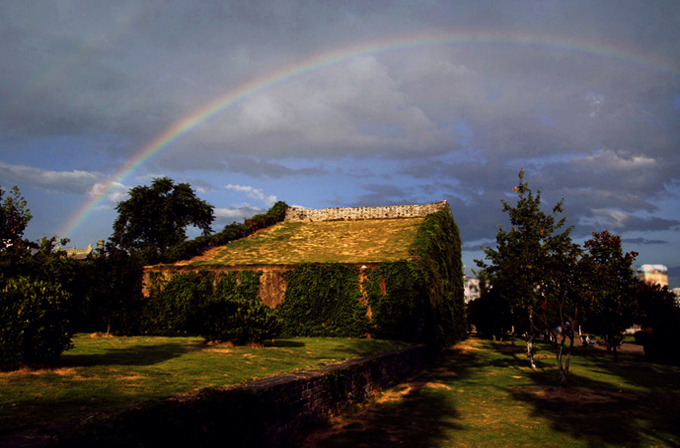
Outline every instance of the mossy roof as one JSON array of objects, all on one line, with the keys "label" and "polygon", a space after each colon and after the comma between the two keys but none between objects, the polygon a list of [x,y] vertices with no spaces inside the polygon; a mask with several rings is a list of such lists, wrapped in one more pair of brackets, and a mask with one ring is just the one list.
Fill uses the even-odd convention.
[{"label": "mossy roof", "polygon": [[249,237],[232,242],[227,245],[212,249],[201,256],[177,264],[189,267],[214,266],[293,265],[305,262],[316,263],[340,263],[347,264],[376,263],[399,260],[408,258],[408,251],[424,218],[401,218],[348,221],[300,222],[282,222]]}]

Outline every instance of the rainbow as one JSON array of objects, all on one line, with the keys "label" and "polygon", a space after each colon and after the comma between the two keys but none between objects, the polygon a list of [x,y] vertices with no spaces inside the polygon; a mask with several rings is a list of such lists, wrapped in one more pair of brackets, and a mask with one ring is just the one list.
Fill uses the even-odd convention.
[{"label": "rainbow", "polygon": [[495,35],[487,33],[465,32],[466,33],[432,35],[425,37],[404,37],[359,45],[318,55],[298,63],[286,66],[277,71],[257,78],[234,89],[193,111],[187,116],[173,123],[161,133],[143,147],[111,176],[99,193],[91,197],[80,206],[76,212],[65,224],[59,234],[67,237],[75,232],[86,220],[91,213],[98,208],[115,187],[123,183],[134,172],[156,154],[162,151],[203,122],[250,97],[297,77],[316,70],[345,62],[358,57],[432,46],[449,46],[475,44],[494,44],[542,47],[587,54],[627,62],[631,62],[660,71],[678,75],[680,70],[667,61],[652,58],[639,52],[614,46],[593,45],[587,42],[571,41],[567,42],[543,36],[503,35]]}]

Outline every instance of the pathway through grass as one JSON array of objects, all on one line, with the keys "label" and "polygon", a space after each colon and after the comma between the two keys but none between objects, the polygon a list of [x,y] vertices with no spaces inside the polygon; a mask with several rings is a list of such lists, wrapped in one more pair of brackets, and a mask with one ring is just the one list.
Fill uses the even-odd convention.
[{"label": "pathway through grass", "polygon": [[301,445],[307,447],[373,447],[396,446],[421,447],[537,447],[639,447],[680,446],[680,368],[650,364],[632,355],[624,355],[618,365],[600,349],[580,349],[573,359],[570,388],[563,389],[558,386],[554,357],[545,346],[539,356],[539,367],[535,372],[530,369],[522,347],[476,339],[469,339],[444,352],[438,362],[409,381],[385,392],[376,402],[361,408],[355,413],[335,418],[331,424],[311,434]]}]

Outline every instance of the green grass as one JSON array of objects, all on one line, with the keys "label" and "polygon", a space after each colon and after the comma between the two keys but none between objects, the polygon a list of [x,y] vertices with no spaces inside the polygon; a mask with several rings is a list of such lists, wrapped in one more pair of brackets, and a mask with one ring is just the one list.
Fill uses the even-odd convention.
[{"label": "green grass", "polygon": [[554,358],[546,346],[539,353],[539,369],[531,371],[523,347],[475,339],[469,339],[444,352],[436,363],[415,377],[385,392],[378,401],[349,414],[336,418],[332,424],[311,434],[300,446],[311,447],[378,447],[396,445],[414,447],[621,447],[680,447],[680,368],[647,363],[639,356],[623,354],[618,364],[602,350],[579,348],[572,362],[569,388],[559,388]]},{"label": "green grass", "polygon": [[286,222],[280,223],[253,236],[232,242],[226,246],[212,250],[203,256],[183,264],[193,267],[199,266],[220,265],[234,266],[243,265],[290,265],[304,262],[327,263],[368,263],[400,260],[408,257],[408,250],[414,239],[418,228],[423,223],[424,218],[409,218],[355,221],[336,221],[305,223],[297,222]]},{"label": "green grass", "polygon": [[92,338],[85,335],[75,335],[74,348],[63,354],[58,365],[49,368],[0,373],[0,434],[29,427],[58,423],[88,414],[195,391],[205,387],[231,385],[262,377],[293,370],[319,367],[350,358],[403,347],[404,343],[376,340],[341,338],[299,338],[279,340],[261,347],[229,347],[222,345],[205,345],[202,338],[190,337],[130,337]]}]

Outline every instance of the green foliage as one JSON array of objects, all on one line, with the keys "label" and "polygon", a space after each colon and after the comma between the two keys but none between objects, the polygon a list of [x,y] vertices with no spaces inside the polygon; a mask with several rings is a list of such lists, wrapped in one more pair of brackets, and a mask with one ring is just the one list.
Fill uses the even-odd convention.
[{"label": "green foliage", "polygon": [[284,302],[277,308],[282,321],[285,334],[299,336],[347,336],[360,337],[367,335],[368,327],[367,307],[360,302],[361,294],[358,278],[358,269],[338,264],[322,264],[302,263],[286,274],[287,286]]},{"label": "green foliage", "polygon": [[214,219],[213,207],[197,197],[188,183],[175,184],[171,178],[154,178],[151,186],[138,186],[131,189],[127,200],[122,201],[116,206],[118,216],[114,223],[112,241],[123,249],[139,254],[149,264],[163,260],[170,247],[186,240],[186,229],[190,224],[202,230],[204,235],[208,235],[211,231],[210,225]]},{"label": "green foliage", "polygon": [[23,364],[50,362],[56,360],[63,351],[71,347],[71,336],[68,323],[68,303],[69,295],[58,284],[22,277],[15,277],[3,282],[0,277],[0,369],[11,369]]},{"label": "green foliage", "polygon": [[77,331],[104,331],[111,333],[126,335],[138,334],[140,330],[140,317],[143,304],[146,302],[142,295],[142,286],[143,266],[138,258],[131,256],[126,252],[109,243],[104,255],[86,263],[81,263],[82,269],[89,269],[89,287],[87,302],[85,309],[85,318],[88,324],[80,327]]},{"label": "green foliage", "polygon": [[286,203],[279,201],[264,214],[258,214],[247,220],[243,224],[234,223],[227,225],[221,232],[211,235],[200,236],[195,239],[188,241],[184,241],[169,248],[164,258],[164,262],[172,262],[189,259],[203,253],[207,250],[213,247],[226,245],[228,243],[248,236],[252,234],[257,230],[271,226],[281,221],[283,221],[287,207]]},{"label": "green foliage", "polygon": [[383,263],[376,269],[368,273],[366,291],[371,309],[373,329],[377,337],[430,343],[435,346],[444,347],[464,338],[467,327],[464,303],[464,290],[460,235],[456,224],[448,209],[427,216],[417,233],[410,251],[411,260]]},{"label": "green foliage", "polygon": [[581,261],[583,274],[586,280],[582,286],[588,298],[588,306],[587,331],[594,333],[603,337],[608,351],[613,349],[615,354],[617,347],[621,345],[623,339],[622,332],[633,324],[636,307],[636,285],[631,265],[638,253],[624,253],[621,246],[621,238],[605,231],[600,233],[593,233],[593,238],[585,242],[584,246],[586,250]]},{"label": "green foliage", "polygon": [[506,332],[510,332],[513,325],[513,317],[508,302],[502,298],[498,289],[491,288],[484,291],[479,298],[470,302],[467,310],[470,323],[476,327],[477,334],[485,338],[493,338],[496,340],[503,340]]},{"label": "green foliage", "polygon": [[636,333],[636,340],[644,345],[645,354],[648,360],[655,362],[667,364],[680,365],[680,316],[680,307],[673,292],[669,290],[667,286],[662,287],[643,282],[637,282],[638,321],[644,330]]},{"label": "green foliage", "polygon": [[410,252],[413,259],[422,266],[425,287],[429,295],[429,309],[426,318],[426,340],[438,347],[444,347],[464,338],[467,330],[467,324],[464,297],[464,275],[461,255],[462,251],[462,244],[458,227],[448,209],[427,216],[423,224],[419,229]]},{"label": "green foliage", "polygon": [[365,287],[371,311],[373,332],[377,338],[410,341],[419,341],[424,340],[425,308],[429,303],[424,285],[422,269],[416,263],[405,261],[383,263],[376,269],[368,273],[368,280]]},{"label": "green foliage", "polygon": [[261,272],[247,271],[242,271],[238,273],[231,272],[221,275],[216,285],[211,299],[204,304],[202,309],[203,323],[201,334],[207,341],[230,342],[236,345],[244,345],[250,343],[261,343],[266,340],[276,337],[280,332],[280,324],[275,311],[258,299],[257,294]]},{"label": "green foliage", "polygon": [[15,252],[21,249],[22,245],[22,235],[32,216],[27,206],[27,202],[21,195],[19,188],[15,186],[12,188],[3,201],[3,196],[7,192],[0,187],[0,254],[4,252]]},{"label": "green foliage", "polygon": [[[508,232],[500,226],[496,239],[496,248],[483,248],[488,264],[481,260],[476,260],[477,264],[516,314],[526,313],[529,323],[527,345],[532,367],[536,367],[533,355],[533,340],[537,330],[552,333],[562,384],[566,385],[570,354],[574,341],[574,334],[581,305],[577,264],[580,248],[571,241],[571,227],[562,230],[567,218],[556,219],[562,208],[563,201],[558,202],[552,209],[552,214],[547,214],[541,210],[541,191],[537,190],[535,196],[523,180],[524,172],[520,170],[518,186],[512,189],[519,196],[514,206],[503,200],[503,212],[508,214],[512,227]],[[562,354],[568,339],[566,363],[562,363]]]},{"label": "green foliage", "polygon": [[551,265],[549,257],[559,252],[559,248],[569,241],[570,227],[560,233],[556,233],[564,226],[565,218],[556,221],[557,214],[562,212],[562,200],[553,207],[551,215],[541,211],[541,193],[539,189],[535,196],[523,180],[524,172],[519,172],[519,185],[513,189],[519,196],[515,207],[503,200],[503,212],[508,214],[512,227],[508,232],[500,226],[496,239],[496,248],[483,248],[488,264],[481,260],[476,260],[478,265],[488,277],[495,288],[500,288],[502,296],[516,309],[537,311],[544,301],[543,292],[539,287],[543,284],[547,274],[545,268]]},{"label": "green foliage", "polygon": [[213,293],[213,277],[209,273],[203,272],[177,273],[166,282],[159,276],[154,277],[150,296],[144,308],[143,329],[147,334],[166,335],[199,334],[202,329],[201,324],[203,316],[202,309]]},{"label": "green foliage", "polygon": [[203,271],[177,274],[166,281],[159,275],[153,276],[150,297],[144,308],[144,331],[150,334],[165,335],[198,334],[212,342],[230,342],[236,345],[242,345],[250,343],[259,343],[279,335],[280,325],[275,311],[261,302],[257,296],[260,272],[245,271],[220,274],[216,280],[212,273]]}]

